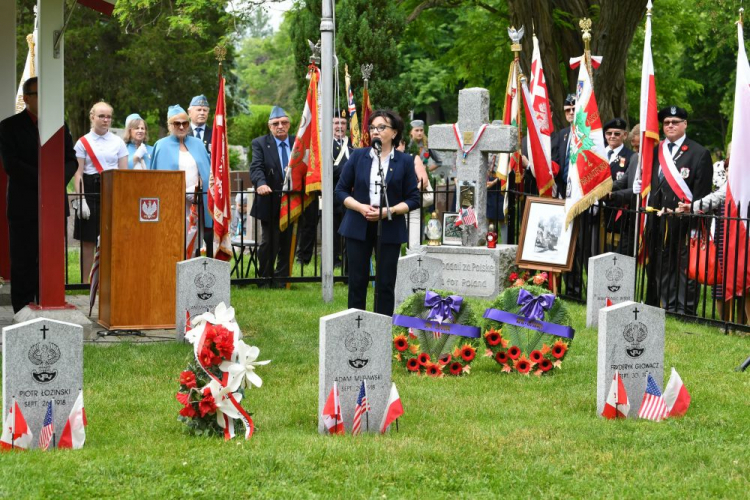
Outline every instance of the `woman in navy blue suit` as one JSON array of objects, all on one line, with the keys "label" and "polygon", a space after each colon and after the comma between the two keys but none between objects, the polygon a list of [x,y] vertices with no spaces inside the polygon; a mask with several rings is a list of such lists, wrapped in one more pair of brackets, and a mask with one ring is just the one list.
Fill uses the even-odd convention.
[{"label": "woman in navy blue suit", "polygon": [[[382,220],[381,236],[376,285],[378,296],[375,312],[391,316],[393,312],[397,264],[402,244],[409,240],[404,214],[419,207],[419,193],[413,159],[410,155],[397,151],[395,146],[399,144],[405,125],[399,115],[389,110],[378,110],[371,115],[368,126],[372,141],[378,139],[383,143],[379,161],[375,149],[368,147],[355,150],[343,168],[335,192],[336,200],[344,205],[347,209],[338,232],[346,238],[349,270],[349,284],[348,307],[365,310],[372,252],[378,249],[378,221]],[[391,208],[392,220],[387,220],[387,209],[381,198],[380,186],[381,182],[379,163],[385,176],[386,193]]]}]

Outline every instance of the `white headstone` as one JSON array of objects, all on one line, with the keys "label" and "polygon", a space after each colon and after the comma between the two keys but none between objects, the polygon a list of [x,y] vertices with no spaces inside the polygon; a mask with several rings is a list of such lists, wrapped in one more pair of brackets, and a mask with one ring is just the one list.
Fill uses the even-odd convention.
[{"label": "white headstone", "polygon": [[588,269],[587,306],[586,327],[594,327],[598,326],[598,314],[600,309],[606,306],[606,299],[610,299],[613,305],[634,299],[634,292],[636,265],[635,258],[611,252],[589,258]]},{"label": "white headstone", "polygon": [[204,257],[198,257],[177,263],[176,280],[176,340],[183,341],[186,328],[187,317],[191,318],[212,310],[221,302],[228,306],[230,305],[230,263]]},{"label": "white headstone", "polygon": [[663,309],[630,301],[600,309],[599,314],[597,386],[597,413],[601,415],[615,372],[619,372],[623,380],[630,404],[630,417],[635,419],[646,388],[647,374],[650,373],[659,387],[663,390],[663,375],[665,332],[665,313]]},{"label": "white headstone", "polygon": [[56,434],[58,438],[64,427],[76,398],[83,387],[83,327],[73,324],[41,318],[2,328],[3,421],[6,417],[15,399],[18,404],[33,435],[32,448],[36,447],[49,401],[54,400],[53,411]]},{"label": "white headstone", "polygon": [[413,294],[419,292],[425,292],[427,289],[439,287],[442,279],[442,271],[443,265],[441,260],[421,254],[409,254],[399,258],[397,272],[397,278],[395,288],[395,306],[397,307],[407,298]]},{"label": "white headstone", "polygon": [[319,395],[318,418],[319,432],[323,434],[327,433],[322,416],[322,411],[335,379],[339,391],[342,414],[347,434],[351,431],[356,402],[362,380],[366,384],[368,400],[371,406],[369,414],[369,427],[366,421],[362,421],[362,432],[379,432],[379,427],[386,408],[391,386],[392,344],[392,332],[391,317],[356,309],[350,309],[345,311],[320,318],[319,371]]},{"label": "white headstone", "polygon": [[[455,154],[456,173],[459,186],[474,191],[472,204],[476,213],[478,224],[478,230],[469,232],[468,246],[476,246],[480,240],[484,240],[487,231],[486,204],[487,195],[486,184],[488,173],[488,153],[511,152],[516,151],[517,139],[517,128],[503,125],[488,125],[473,150],[464,157],[456,138],[453,125],[431,125],[429,129],[429,145],[431,149],[443,152],[444,163],[452,163],[451,152]],[[489,90],[481,88],[468,88],[459,91],[458,108],[458,126],[464,141],[464,146],[467,150],[475,143],[480,127],[489,122]]]}]

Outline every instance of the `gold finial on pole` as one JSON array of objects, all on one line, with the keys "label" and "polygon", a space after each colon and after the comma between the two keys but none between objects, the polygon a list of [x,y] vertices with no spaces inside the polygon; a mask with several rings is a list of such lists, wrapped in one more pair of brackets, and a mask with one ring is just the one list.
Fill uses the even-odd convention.
[{"label": "gold finial on pole", "polygon": [[36,77],[35,66],[35,44],[33,34],[29,34],[26,38],[29,50],[30,58],[30,77]]},{"label": "gold finial on pole", "polygon": [[214,49],[214,54],[219,64],[219,77],[222,77],[222,72],[223,62],[226,58],[227,50],[225,44],[218,44]]},{"label": "gold finial on pole", "polygon": [[582,32],[582,37],[584,44],[584,59],[583,63],[587,65],[586,66],[590,76],[592,76],[591,54],[590,50],[591,32],[592,22],[590,18],[582,18],[579,22],[579,26]]}]

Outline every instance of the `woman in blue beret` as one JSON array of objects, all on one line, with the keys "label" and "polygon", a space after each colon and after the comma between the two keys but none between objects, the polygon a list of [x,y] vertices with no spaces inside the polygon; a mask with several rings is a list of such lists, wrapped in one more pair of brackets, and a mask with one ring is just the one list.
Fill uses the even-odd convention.
[{"label": "woman in blue beret", "polygon": [[153,153],[153,146],[147,145],[148,135],[146,123],[139,114],[133,113],[126,118],[125,125],[125,132],[123,138],[128,150],[128,169],[137,169],[144,170],[149,169]]}]

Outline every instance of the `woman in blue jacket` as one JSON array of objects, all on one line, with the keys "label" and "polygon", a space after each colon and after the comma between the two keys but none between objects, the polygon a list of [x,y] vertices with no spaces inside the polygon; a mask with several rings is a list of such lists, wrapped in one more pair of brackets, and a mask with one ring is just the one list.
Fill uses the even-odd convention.
[{"label": "woman in blue jacket", "polygon": [[[203,142],[190,134],[190,123],[187,113],[179,105],[169,106],[168,115],[168,128],[171,134],[155,143],[151,163],[151,170],[181,170],[185,172],[187,200],[186,218],[189,218],[190,205],[194,202],[193,195],[197,186],[203,193],[203,233],[207,252],[212,256],[213,248],[213,219],[208,209],[207,194],[209,184],[210,160]],[[196,254],[199,254],[200,246],[196,244],[197,248]]]},{"label": "woman in blue jacket", "polygon": [[[382,225],[382,231],[376,283],[378,300],[375,306],[375,312],[391,316],[393,312],[397,264],[402,244],[409,240],[404,214],[419,207],[419,192],[412,156],[395,150],[403,135],[404,123],[400,116],[391,110],[378,110],[371,115],[368,126],[373,145],[378,139],[382,145],[380,156],[372,146],[355,150],[343,168],[335,192],[335,198],[348,209],[345,214],[338,232],[347,239],[347,250],[349,270],[349,284],[348,307],[365,310],[370,268],[371,256],[378,248],[378,220]],[[386,192],[392,215],[392,220],[387,220],[387,210],[381,194],[381,166],[385,179]]]}]

